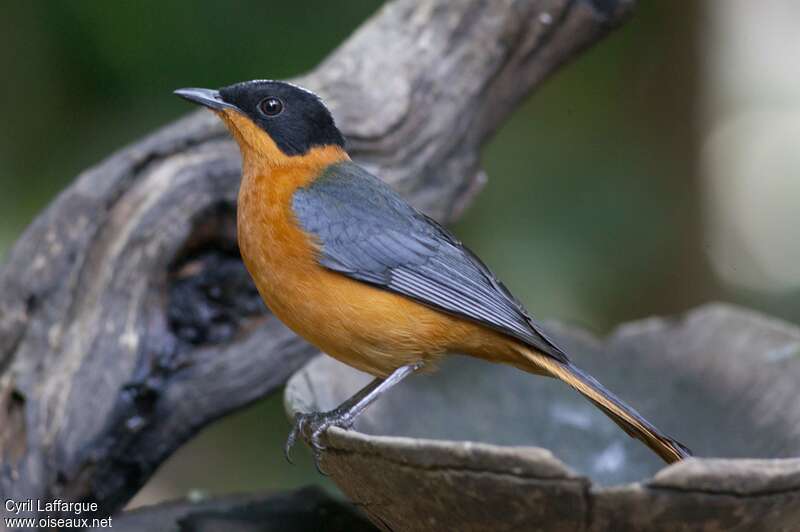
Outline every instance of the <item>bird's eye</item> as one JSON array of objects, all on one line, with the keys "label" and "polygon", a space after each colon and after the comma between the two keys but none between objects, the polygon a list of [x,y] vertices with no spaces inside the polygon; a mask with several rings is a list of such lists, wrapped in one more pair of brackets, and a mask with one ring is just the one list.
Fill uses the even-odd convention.
[{"label": "bird's eye", "polygon": [[264,115],[269,116],[275,116],[281,113],[283,109],[283,103],[278,98],[272,97],[268,97],[263,100],[258,105],[259,109]]}]

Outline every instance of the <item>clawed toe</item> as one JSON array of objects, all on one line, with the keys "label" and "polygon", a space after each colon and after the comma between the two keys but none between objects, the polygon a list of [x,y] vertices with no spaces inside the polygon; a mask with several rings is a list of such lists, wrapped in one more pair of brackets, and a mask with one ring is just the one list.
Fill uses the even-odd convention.
[{"label": "clawed toe", "polygon": [[322,442],[322,437],[328,428],[334,426],[348,430],[352,425],[352,419],[348,412],[342,412],[337,409],[329,412],[296,413],[292,429],[289,434],[285,446],[284,451],[287,461],[291,462],[291,450],[299,435],[310,445],[313,454],[316,468],[322,474],[326,474],[320,466],[322,454],[326,447]]},{"label": "clawed toe", "polygon": [[382,394],[422,367],[422,361],[399,367],[385,379],[377,378],[335,409],[329,412],[313,413],[299,413],[295,415],[293,426],[285,445],[284,452],[287,459],[291,464],[290,450],[300,435],[311,447],[317,469],[320,473],[325,474],[320,465],[322,454],[325,448],[322,442],[322,438],[328,428],[332,426],[348,429],[352,426],[357,416]]},{"label": "clawed toe", "polygon": [[302,434],[302,432],[305,421],[301,414],[296,414],[292,426],[292,428],[287,438],[284,448],[284,454],[287,461],[291,464],[293,464],[291,456],[291,450],[295,443],[299,434]]}]

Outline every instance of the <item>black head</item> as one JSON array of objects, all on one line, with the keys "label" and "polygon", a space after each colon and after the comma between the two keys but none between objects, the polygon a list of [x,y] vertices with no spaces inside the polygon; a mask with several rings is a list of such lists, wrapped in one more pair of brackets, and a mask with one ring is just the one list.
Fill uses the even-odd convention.
[{"label": "black head", "polygon": [[317,95],[305,89],[285,82],[268,80],[256,80],[229,85],[217,91],[205,89],[181,89],[174,92],[178,95],[217,111],[234,110],[244,115],[270,136],[280,150],[287,156],[303,155],[316,146],[336,145],[344,147],[344,138],[336,126],[330,113]]}]

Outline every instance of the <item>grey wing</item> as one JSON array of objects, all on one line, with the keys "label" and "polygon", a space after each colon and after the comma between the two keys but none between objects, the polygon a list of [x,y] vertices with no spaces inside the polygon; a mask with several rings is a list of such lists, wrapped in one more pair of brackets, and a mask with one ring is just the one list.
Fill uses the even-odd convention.
[{"label": "grey wing", "polygon": [[308,187],[296,190],[293,199],[293,210],[301,226],[321,242],[320,263],[327,268],[353,278],[405,296],[437,309],[478,322],[516,338],[562,362],[568,362],[566,355],[543,333],[541,328],[487,267],[443,227],[409,205],[384,183],[353,163],[341,163],[330,167]]}]

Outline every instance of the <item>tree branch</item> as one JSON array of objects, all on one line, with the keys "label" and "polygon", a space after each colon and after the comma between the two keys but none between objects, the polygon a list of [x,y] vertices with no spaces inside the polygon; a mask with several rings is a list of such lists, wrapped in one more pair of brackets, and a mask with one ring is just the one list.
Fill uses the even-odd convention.
[{"label": "tree branch", "polygon": [[[235,241],[235,205],[240,156],[213,115],[199,111],[117,153],[81,175],[30,226],[11,251],[0,275],[0,490],[5,498],[57,498],[98,501],[106,514],[122,506],[166,457],[204,425],[275,390],[315,352],[265,311],[241,264]],[[633,0],[396,1],[385,6],[317,68],[297,81],[322,94],[334,112],[354,158],[389,181],[421,208],[444,221],[457,216],[486,181],[479,165],[479,148],[533,88],[565,61],[602,36],[628,13]]]}]

